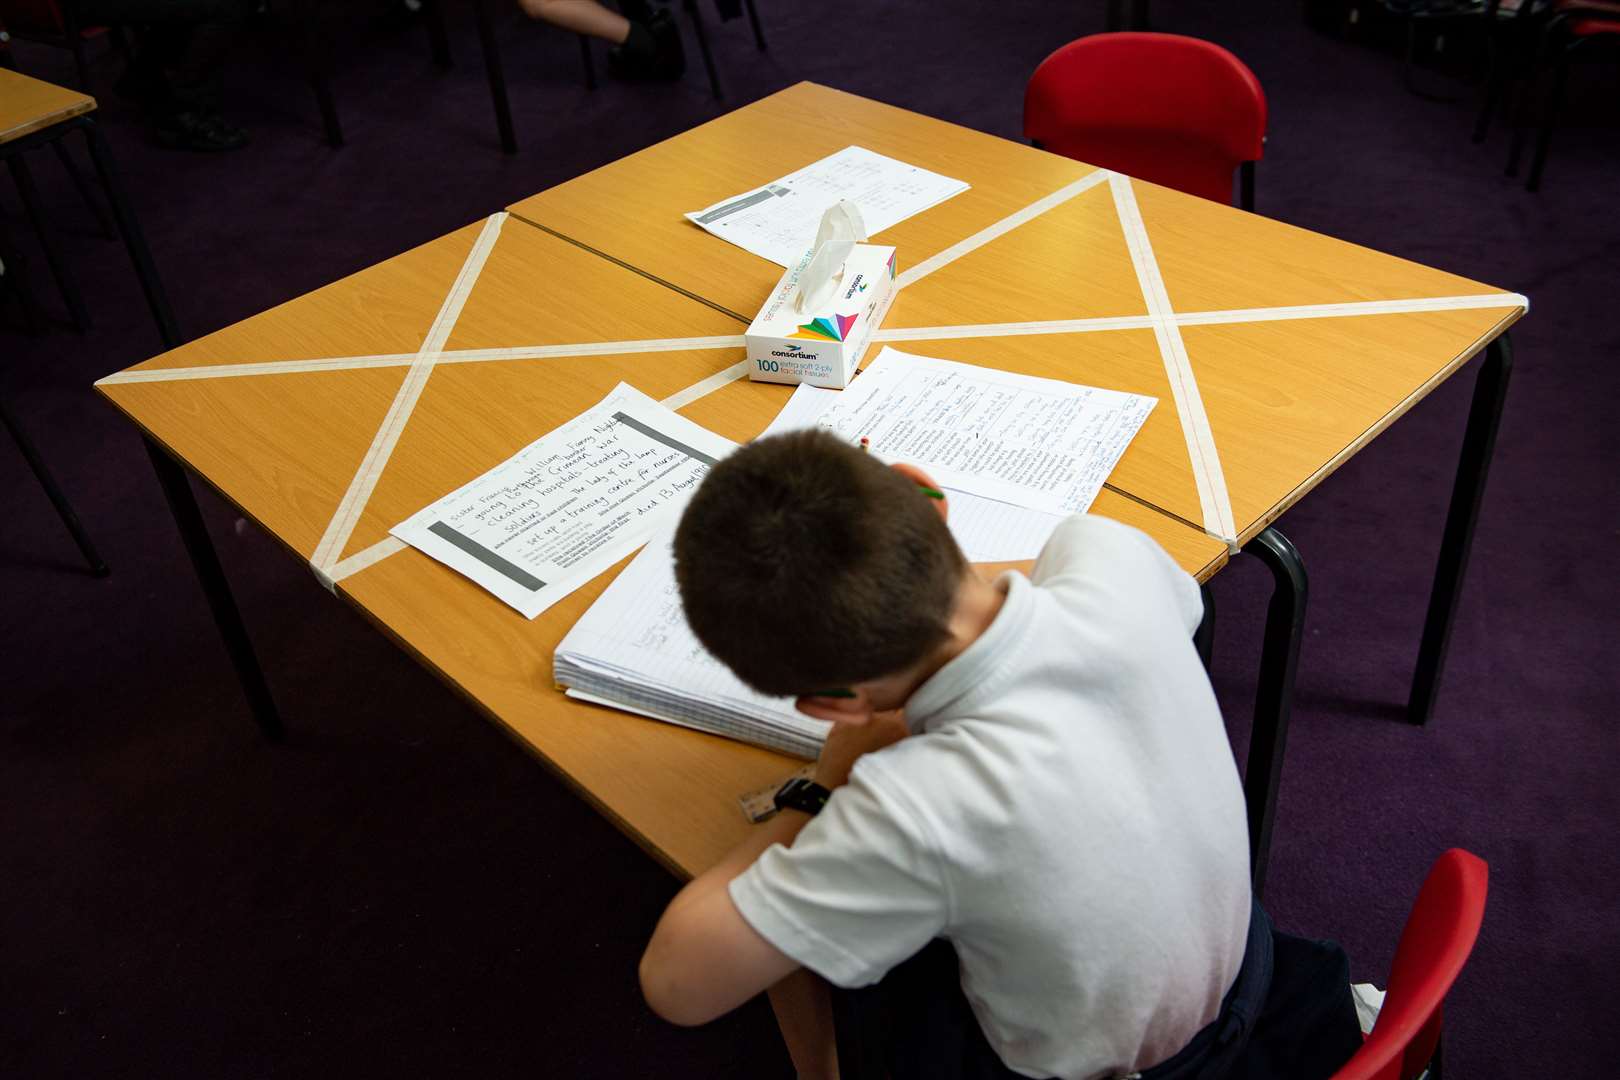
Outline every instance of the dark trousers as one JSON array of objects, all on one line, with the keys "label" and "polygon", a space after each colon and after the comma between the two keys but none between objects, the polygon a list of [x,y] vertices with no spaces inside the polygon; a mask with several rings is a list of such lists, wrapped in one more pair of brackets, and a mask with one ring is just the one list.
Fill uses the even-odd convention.
[{"label": "dark trousers", "polygon": [[218,78],[226,55],[253,7],[251,0],[74,0],[73,10],[80,25],[130,26],[138,32],[138,47],[128,75],[120,87],[157,112],[212,109],[217,102]]},{"label": "dark trousers", "polygon": [[[1328,1080],[1360,1045],[1361,1037],[1349,985],[1348,958],[1334,943],[1307,940],[1278,932],[1257,904],[1252,913],[1249,940],[1240,974],[1223,1001],[1219,1016],[1171,1059],[1141,1073],[1142,1080]],[[960,988],[959,963],[949,943],[938,939],[887,976],[880,985],[891,1080],[1019,1080],[1020,1076],[1002,1063],[986,1040]]]}]

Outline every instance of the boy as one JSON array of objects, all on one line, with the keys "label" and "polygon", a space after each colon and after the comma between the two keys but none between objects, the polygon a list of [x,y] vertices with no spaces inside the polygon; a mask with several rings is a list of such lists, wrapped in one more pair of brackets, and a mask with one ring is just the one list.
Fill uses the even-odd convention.
[{"label": "boy", "polygon": [[962,992],[992,1050],[991,1075],[1118,1077],[1211,1051],[1192,1044],[1236,993],[1252,929],[1244,798],[1216,702],[1190,638],[1203,613],[1198,586],[1147,536],[1107,519],[1076,516],[1059,525],[1028,578],[1013,572],[987,582],[968,568],[938,509],[913,478],[819,430],[762,439],[717,464],[689,505],[676,533],[676,574],[688,620],[700,641],[744,681],[764,693],[797,696],[800,710],[833,723],[814,781],[831,794],[785,792],[786,808],[727,858],[684,888],[662,917],[640,966],[643,989],[652,1008],[677,1023],[705,1023],[768,987],[800,1075],[837,1075],[827,995],[802,968],[842,987],[870,985],[940,936],[955,946]]}]

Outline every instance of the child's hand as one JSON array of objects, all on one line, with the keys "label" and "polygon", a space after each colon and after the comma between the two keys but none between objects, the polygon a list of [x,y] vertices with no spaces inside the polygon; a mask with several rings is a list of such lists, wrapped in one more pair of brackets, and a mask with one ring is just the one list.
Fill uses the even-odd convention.
[{"label": "child's hand", "polygon": [[814,781],[831,791],[847,782],[853,764],[861,755],[894,744],[909,733],[902,709],[870,714],[865,722],[836,722],[829,732],[816,766]]}]

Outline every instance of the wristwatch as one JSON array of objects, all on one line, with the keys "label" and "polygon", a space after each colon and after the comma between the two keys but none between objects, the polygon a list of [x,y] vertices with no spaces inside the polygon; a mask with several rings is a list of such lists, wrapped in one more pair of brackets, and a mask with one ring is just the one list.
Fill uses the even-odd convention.
[{"label": "wristwatch", "polygon": [[774,804],[777,809],[796,809],[813,816],[819,813],[827,803],[831,793],[827,788],[805,777],[795,777],[784,784],[774,795]]}]

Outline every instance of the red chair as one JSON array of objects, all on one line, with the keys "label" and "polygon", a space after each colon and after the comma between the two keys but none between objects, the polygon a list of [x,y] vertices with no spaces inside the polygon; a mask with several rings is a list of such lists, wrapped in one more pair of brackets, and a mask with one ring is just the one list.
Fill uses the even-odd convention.
[{"label": "red chair", "polygon": [[1536,146],[1526,183],[1526,190],[1533,193],[1539,190],[1552,135],[1561,105],[1570,64],[1577,52],[1586,53],[1594,45],[1620,46],[1620,0],[1553,0],[1548,9],[1549,18],[1541,33],[1540,45],[1522,91],[1519,122],[1515,131],[1506,171],[1509,176],[1516,175],[1528,133],[1528,114],[1531,109],[1537,85],[1551,69],[1551,87],[1543,93],[1542,113]]},{"label": "red chair", "polygon": [[1227,50],[1207,41],[1178,35],[1124,31],[1083,37],[1061,47],[1039,65],[1025,88],[1024,135],[1040,148],[1219,202],[1231,203],[1233,170],[1241,168],[1241,207],[1253,210],[1253,164],[1262,157],[1268,110],[1263,90],[1251,70]]},{"label": "red chair", "polygon": [[1440,1045],[1442,1002],[1472,951],[1479,932],[1487,895],[1488,870],[1486,862],[1461,849],[1450,849],[1437,859],[1422,887],[1399,941],[1383,1006],[1361,1049],[1335,1075],[1334,1080],[1414,1080],[1428,1068],[1432,1080],[1440,1080]]}]

